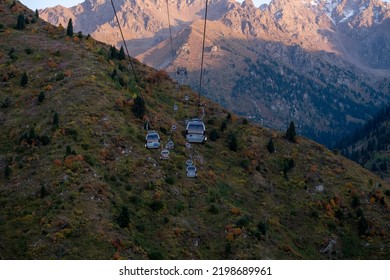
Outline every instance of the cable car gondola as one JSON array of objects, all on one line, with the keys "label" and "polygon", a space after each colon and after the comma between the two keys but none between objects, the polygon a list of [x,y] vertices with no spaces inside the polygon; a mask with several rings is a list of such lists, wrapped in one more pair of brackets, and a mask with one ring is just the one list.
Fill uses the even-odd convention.
[{"label": "cable car gondola", "polygon": [[145,140],[146,142],[145,147],[149,149],[156,149],[160,148],[160,137],[158,133],[154,131],[151,131],[147,133]]},{"label": "cable car gondola", "polygon": [[196,119],[192,119],[194,120],[189,121],[186,128],[186,139],[188,143],[203,143],[207,140],[206,133],[206,129],[205,125],[202,120]]},{"label": "cable car gondola", "polygon": [[193,165],[189,165],[191,166],[187,166],[186,171],[186,176],[189,178],[196,178],[197,176],[197,170],[195,166]]},{"label": "cable car gondola", "polygon": [[169,150],[165,149],[163,150],[162,150],[160,155],[160,159],[165,160],[169,159],[170,155],[170,154]]}]

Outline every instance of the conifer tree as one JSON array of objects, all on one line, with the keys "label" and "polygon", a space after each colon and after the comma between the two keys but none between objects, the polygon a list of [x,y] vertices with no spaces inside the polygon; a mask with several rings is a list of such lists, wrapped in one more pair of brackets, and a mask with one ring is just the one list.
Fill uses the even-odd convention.
[{"label": "conifer tree", "polygon": [[39,103],[43,102],[45,98],[45,94],[44,91],[41,91],[38,97],[38,101]]},{"label": "conifer tree", "polygon": [[268,143],[267,145],[267,149],[269,152],[270,153],[275,153],[275,149],[273,140],[271,139],[273,138],[270,138]]},{"label": "conifer tree", "polygon": [[71,17],[68,22],[67,31],[66,35],[72,37],[73,37],[73,25]]},{"label": "conifer tree", "polygon": [[59,124],[59,117],[57,112],[55,112],[53,116],[53,120],[52,125],[53,125],[53,129],[57,129]]},{"label": "conifer tree", "polygon": [[115,67],[114,69],[110,76],[112,79],[115,79],[118,75],[117,69]]},{"label": "conifer tree", "polygon": [[25,16],[23,14],[19,14],[17,20],[17,24],[16,29],[21,30],[23,30],[24,29],[26,24],[25,20]]},{"label": "conifer tree", "polygon": [[227,120],[224,120],[221,125],[220,127],[220,131],[223,132],[226,130],[227,126]]},{"label": "conifer tree", "polygon": [[27,72],[24,72],[21,79],[21,85],[22,87],[26,87],[28,83],[28,77],[26,73]]},{"label": "conifer tree", "polygon": [[6,179],[9,179],[12,172],[12,170],[10,166],[8,165],[7,164],[4,171],[4,175]]},{"label": "conifer tree", "polygon": [[228,137],[228,146],[231,151],[237,152],[238,148],[238,143],[236,135],[233,133],[231,133]]},{"label": "conifer tree", "polygon": [[123,46],[121,46],[118,56],[119,61],[120,60],[124,60],[125,58],[125,54]]},{"label": "conifer tree", "polygon": [[145,105],[145,101],[140,97],[136,97],[134,101],[134,104],[132,110],[135,116],[141,119],[142,119],[144,115],[146,110]]},{"label": "conifer tree", "polygon": [[114,46],[110,46],[109,53],[108,55],[109,59],[116,59],[118,57],[118,53],[116,48]]},{"label": "conifer tree", "polygon": [[122,206],[121,212],[117,218],[117,222],[120,227],[123,228],[127,227],[130,221],[130,216],[129,211],[127,207],[128,206]]},{"label": "conifer tree", "polygon": [[296,134],[295,125],[293,121],[291,121],[290,125],[286,132],[286,138],[290,141],[292,142],[296,142]]}]

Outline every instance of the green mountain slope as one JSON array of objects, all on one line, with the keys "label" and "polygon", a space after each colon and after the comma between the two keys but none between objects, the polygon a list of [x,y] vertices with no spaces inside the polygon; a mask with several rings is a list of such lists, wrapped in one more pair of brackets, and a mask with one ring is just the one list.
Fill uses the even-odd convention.
[{"label": "green mountain slope", "polygon": [[[290,142],[280,133],[252,124],[205,99],[205,120],[211,141],[188,149],[183,136],[186,118],[196,115],[197,95],[186,87],[178,87],[165,72],[154,70],[134,61],[135,70],[141,87],[137,87],[127,60],[110,59],[110,47],[83,36],[66,37],[66,30],[54,27],[34,17],[34,13],[21,5],[1,0],[0,5],[0,75],[1,79],[0,112],[0,233],[0,259],[300,259],[389,259],[389,186],[376,176],[354,163],[318,144],[298,136],[297,142]],[[166,144],[171,125],[177,123],[179,130],[172,135],[175,145],[169,160],[159,160],[160,151],[144,149],[144,121],[134,115],[134,101],[139,93],[144,97],[151,128],[158,131]],[[198,179],[186,178],[185,164],[191,155],[198,169]],[[16,29],[18,16],[22,13],[31,21],[21,30]],[[271,138],[276,152],[267,148]],[[173,110],[176,99],[179,109],[175,115]],[[184,101],[187,94],[190,102]]]},{"label": "green mountain slope", "polygon": [[389,152],[390,138],[390,105],[387,105],[379,111],[377,115],[358,130],[350,137],[341,142],[339,145],[343,154],[375,173],[387,179],[390,178],[390,156]]}]

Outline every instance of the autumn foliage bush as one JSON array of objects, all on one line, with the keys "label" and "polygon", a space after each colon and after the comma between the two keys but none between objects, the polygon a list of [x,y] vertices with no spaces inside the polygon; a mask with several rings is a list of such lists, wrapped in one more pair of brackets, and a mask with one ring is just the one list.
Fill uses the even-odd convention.
[{"label": "autumn foliage bush", "polygon": [[159,83],[164,80],[168,79],[169,77],[168,73],[164,70],[160,70],[156,72],[154,72],[150,74],[146,77],[146,81],[149,83],[153,83],[154,84]]}]

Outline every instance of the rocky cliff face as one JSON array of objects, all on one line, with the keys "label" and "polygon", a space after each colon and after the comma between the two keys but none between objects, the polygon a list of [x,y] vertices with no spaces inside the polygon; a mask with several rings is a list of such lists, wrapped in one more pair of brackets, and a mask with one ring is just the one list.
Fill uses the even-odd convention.
[{"label": "rocky cliff face", "polygon": [[[251,0],[245,1],[241,4],[233,0],[210,0],[206,40],[204,94],[241,114],[263,123],[268,126],[284,129],[291,119],[300,124],[300,133],[330,145],[341,134],[346,133],[370,117],[383,102],[387,102],[390,90],[386,81],[390,76],[390,17],[390,5],[379,0],[274,0],[268,5],[256,8]],[[174,56],[172,56],[169,34],[166,2],[161,0],[127,1],[115,1],[119,19],[131,54],[147,64],[159,69],[163,68],[173,75],[178,67],[186,67],[189,71],[185,81],[196,89],[198,84],[203,31],[204,1],[168,1],[173,38]],[[97,39],[118,46],[122,43],[110,1],[89,0],[69,10],[59,6],[41,11],[41,16],[54,24],[66,25],[68,18],[74,18],[75,28],[91,35]]]},{"label": "rocky cliff face", "polygon": [[[119,21],[123,31],[125,38],[131,46],[131,55],[137,55],[151,48],[169,36],[167,10],[166,0],[121,0],[114,2],[115,7]],[[61,6],[45,9],[40,12],[42,18],[53,24],[57,25],[61,24],[65,26],[70,18],[74,19],[74,28],[92,36],[96,39],[110,44],[119,46],[122,41],[112,7],[111,1],[103,0],[86,0],[86,1],[74,7],[68,9]],[[179,30],[190,24],[195,20],[201,18],[205,4],[201,1],[187,0],[180,0],[178,1],[168,0],[172,25],[174,30]],[[220,17],[224,13],[230,0],[217,0],[215,1],[210,1],[210,19],[215,19]]]}]

